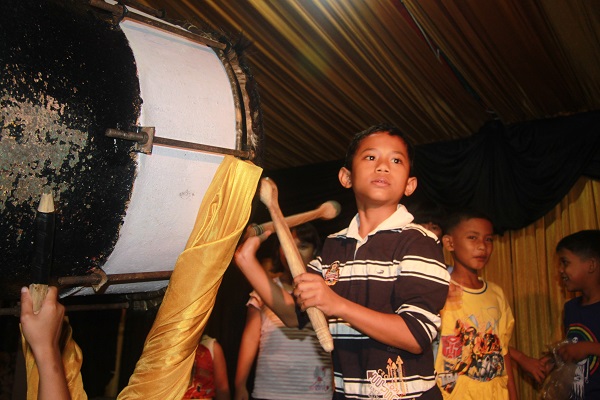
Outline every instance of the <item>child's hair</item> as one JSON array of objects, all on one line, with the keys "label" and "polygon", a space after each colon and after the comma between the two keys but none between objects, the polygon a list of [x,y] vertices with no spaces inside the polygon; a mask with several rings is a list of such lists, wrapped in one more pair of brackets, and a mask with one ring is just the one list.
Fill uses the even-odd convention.
[{"label": "child's hair", "polygon": [[563,249],[570,251],[581,258],[586,259],[594,258],[600,261],[600,230],[583,230],[569,235],[561,239],[558,243],[556,247],[557,252]]},{"label": "child's hair", "polygon": [[344,167],[351,171],[352,169],[352,162],[355,154],[362,140],[367,137],[375,133],[386,132],[392,136],[396,136],[402,139],[406,146],[410,165],[410,170],[412,170],[414,155],[414,148],[412,144],[400,129],[393,125],[385,123],[379,123],[381,124],[374,125],[356,134],[352,140],[347,150],[344,163]]},{"label": "child's hair", "polygon": [[493,229],[493,223],[490,217],[486,214],[478,210],[470,208],[466,208],[464,209],[452,211],[445,220],[442,226],[442,230],[444,235],[451,234],[454,229],[460,224],[464,221],[472,219],[485,219],[491,223]]},{"label": "child's hair", "polygon": [[414,219],[412,223],[419,224],[433,223],[441,227],[444,225],[445,215],[446,214],[443,208],[439,204],[429,201],[422,200],[424,201],[408,201],[404,204],[409,212],[413,215]]},{"label": "child's hair", "polygon": [[[313,258],[315,258],[320,253],[321,247],[321,240],[318,232],[312,224],[308,223],[304,223],[295,227],[291,228],[291,233],[295,232],[297,237],[300,241],[312,244],[314,248]],[[283,265],[279,251],[280,247],[279,239],[276,239],[273,248],[272,258],[273,262],[271,272],[276,273],[283,272]]]}]

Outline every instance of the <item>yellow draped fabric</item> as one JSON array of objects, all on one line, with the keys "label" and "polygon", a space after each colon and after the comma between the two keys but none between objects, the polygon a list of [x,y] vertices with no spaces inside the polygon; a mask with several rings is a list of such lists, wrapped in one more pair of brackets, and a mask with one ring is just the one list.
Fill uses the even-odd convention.
[{"label": "yellow draped fabric", "polygon": [[[559,340],[562,336],[562,313],[564,302],[576,295],[563,290],[558,277],[558,261],[555,255],[555,248],[558,241],[565,236],[583,229],[600,229],[600,181],[581,178],[562,201],[548,214],[531,225],[519,230],[506,232],[503,236],[495,237],[494,248],[490,262],[483,272],[484,277],[502,287],[513,311],[515,319],[515,327],[511,345],[530,356],[539,357],[547,350],[547,346]],[[536,387],[523,373],[516,373],[516,381],[521,400],[533,400],[539,397]],[[451,264],[451,257],[446,253],[447,262]]]},{"label": "yellow draped fabric", "polygon": [[[66,378],[71,396],[72,400],[87,400],[87,395],[83,389],[82,378],[80,371],[82,360],[82,354],[81,350],[72,338],[72,330],[65,316],[61,336],[61,343],[65,343],[62,347],[62,360],[65,370]],[[37,400],[38,396],[39,379],[39,375],[32,351],[25,339],[21,334],[23,352],[25,359],[27,386],[27,400]]]},{"label": "yellow draped fabric", "polygon": [[[196,222],[185,249],[178,259],[156,320],[145,342],[143,353],[127,386],[119,395],[118,399],[155,399],[160,400],[181,399],[188,385],[195,351],[200,337],[212,310],[217,292],[224,273],[230,263],[237,244],[250,216],[251,204],[262,170],[251,163],[238,160],[226,155],[203,198]],[[80,370],[82,359],[80,350],[70,336],[70,327],[68,327],[69,338],[62,356],[73,400],[87,399],[81,380]],[[37,399],[38,375],[33,355],[23,339],[26,361],[29,400]]]},{"label": "yellow draped fabric", "polygon": [[204,197],[196,223],[184,251],[178,259],[167,290],[153,326],[147,337],[142,355],[126,388],[119,394],[118,399],[137,399],[152,400],[181,399],[188,385],[196,348],[215,302],[215,298],[224,273],[230,263],[237,244],[250,216],[251,204],[262,170],[250,163],[237,160],[232,157],[226,157],[216,174]]}]

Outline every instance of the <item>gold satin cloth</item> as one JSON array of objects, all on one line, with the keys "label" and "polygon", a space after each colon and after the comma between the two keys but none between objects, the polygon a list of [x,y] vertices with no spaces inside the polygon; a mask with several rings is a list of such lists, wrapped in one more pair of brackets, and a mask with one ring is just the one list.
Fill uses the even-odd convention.
[{"label": "gold satin cloth", "polygon": [[[72,400],[87,400],[87,395],[83,389],[82,377],[80,371],[81,366],[83,359],[81,350],[72,337],[72,329],[68,322],[68,318],[65,317],[62,329],[60,342],[62,350],[62,360],[65,371],[67,383]],[[27,384],[27,400],[38,400],[39,374],[32,351],[21,331],[22,348],[25,359],[26,376]]]},{"label": "gold satin cloth", "polygon": [[[238,160],[231,156],[225,156],[205,194],[192,232],[184,250],[177,261],[162,303],[145,343],[142,355],[128,384],[118,396],[118,400],[131,399],[158,400],[181,399],[188,385],[196,348],[214,305],[217,292],[224,273],[229,265],[250,216],[252,201],[263,169],[251,163]],[[63,355],[66,374],[74,381],[69,387],[73,399],[87,399],[81,380],[81,351],[70,337],[68,345]],[[32,353],[26,359],[28,374],[28,400],[37,399],[37,376],[29,373],[30,369],[37,371]]]}]

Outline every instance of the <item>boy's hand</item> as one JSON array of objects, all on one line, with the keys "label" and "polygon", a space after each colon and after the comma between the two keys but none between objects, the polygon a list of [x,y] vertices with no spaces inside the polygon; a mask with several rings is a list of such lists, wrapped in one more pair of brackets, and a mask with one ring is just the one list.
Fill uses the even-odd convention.
[{"label": "boy's hand", "polygon": [[31,347],[36,357],[40,356],[44,353],[58,349],[64,315],[64,306],[58,302],[57,297],[58,292],[56,287],[50,286],[38,314],[34,314],[33,309],[33,302],[27,286],[21,289],[21,311],[20,320],[24,336]]},{"label": "boy's hand", "polygon": [[293,293],[296,299],[296,302],[303,312],[310,307],[315,307],[321,310],[327,316],[336,315],[336,307],[340,302],[340,297],[327,285],[322,277],[316,274],[302,273],[294,278],[294,289]]},{"label": "boy's hand", "polygon": [[546,376],[546,361],[544,358],[538,359],[531,357],[525,356],[521,361],[520,366],[533,377],[538,384],[541,384],[544,380]]},{"label": "boy's hand", "polygon": [[578,362],[582,360],[592,353],[589,349],[589,345],[591,345],[591,342],[580,342],[578,343],[571,343],[560,346],[557,351],[560,357],[566,362]]}]

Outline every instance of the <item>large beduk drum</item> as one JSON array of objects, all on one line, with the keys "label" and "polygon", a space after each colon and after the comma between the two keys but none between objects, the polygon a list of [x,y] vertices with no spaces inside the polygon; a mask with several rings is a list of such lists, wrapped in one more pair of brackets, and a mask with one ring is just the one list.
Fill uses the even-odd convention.
[{"label": "large beduk drum", "polygon": [[[44,188],[52,188],[57,210],[52,276],[86,275],[94,268],[101,268],[107,275],[171,270],[186,243],[205,191],[223,157],[217,153],[154,145],[151,154],[133,152],[136,145],[129,141],[107,137],[106,129],[132,131],[136,126],[153,127],[157,137],[201,144],[249,155],[259,150],[250,143],[259,143],[262,135],[256,116],[260,114],[251,80],[226,42],[210,38],[202,33],[190,33],[172,25],[140,22],[151,16],[131,10],[115,17],[102,10],[72,1],[3,0],[0,4],[0,53],[2,70],[0,80],[0,189],[0,244],[2,252],[0,295],[4,298],[17,297],[20,286],[29,284],[36,207]],[[102,290],[106,293],[149,292],[166,286],[166,280],[108,285]],[[89,287],[71,291],[81,294],[94,293]]]}]

